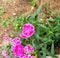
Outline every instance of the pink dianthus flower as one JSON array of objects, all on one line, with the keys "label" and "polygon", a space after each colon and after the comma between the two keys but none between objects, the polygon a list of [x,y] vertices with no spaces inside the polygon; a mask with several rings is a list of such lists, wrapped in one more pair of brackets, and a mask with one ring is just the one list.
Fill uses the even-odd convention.
[{"label": "pink dianthus flower", "polygon": [[6,58],[8,58],[8,55],[4,49],[2,52],[2,55]]},{"label": "pink dianthus flower", "polygon": [[25,54],[21,54],[19,58],[33,58],[33,56]]},{"label": "pink dianthus flower", "polygon": [[3,37],[4,40],[8,40],[9,38],[9,36],[5,34]]},{"label": "pink dianthus flower", "polygon": [[20,37],[25,38],[31,37],[35,32],[35,29],[33,25],[28,23],[29,24],[24,24],[22,28],[22,34],[21,32]]},{"label": "pink dianthus flower", "polygon": [[20,42],[20,38],[18,37],[16,37],[11,40],[13,44],[14,45],[22,43]]},{"label": "pink dianthus flower", "polygon": [[19,56],[20,54],[24,54],[24,46],[21,44],[15,44],[17,45],[12,45],[12,50],[14,54],[14,55]]},{"label": "pink dianthus flower", "polygon": [[25,45],[24,51],[26,54],[34,52],[34,48],[29,44],[26,46]]}]

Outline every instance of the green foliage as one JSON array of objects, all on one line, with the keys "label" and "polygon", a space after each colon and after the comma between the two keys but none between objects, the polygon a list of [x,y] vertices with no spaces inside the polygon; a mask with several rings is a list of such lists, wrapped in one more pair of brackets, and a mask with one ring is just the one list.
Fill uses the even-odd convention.
[{"label": "green foliage", "polygon": [[2,25],[6,27],[8,27],[11,23],[9,19],[9,18],[2,20]]},{"label": "green foliage", "polygon": [[38,0],[30,0],[30,2],[34,7],[37,3],[35,2]]},{"label": "green foliage", "polygon": [[[41,19],[40,20],[38,20],[39,19],[38,16],[40,12],[41,6],[40,5],[37,11],[35,14],[33,14],[30,17],[29,16],[27,20],[28,20],[28,23],[32,23],[35,26],[35,34],[34,34],[35,35],[30,38],[30,40],[28,39],[30,44],[32,44],[35,49],[36,50],[38,51],[38,53],[36,52],[38,54],[38,58],[39,58],[40,52],[41,51],[41,54],[43,58],[46,58],[46,55],[49,55],[52,56],[53,58],[56,58],[56,56],[54,55],[54,44],[60,40],[60,36],[59,35],[60,35],[60,18],[59,17],[55,17],[55,18],[47,18],[45,23],[43,24],[41,23]],[[47,47],[51,47],[51,50],[49,51]],[[26,40],[25,40],[26,41]],[[31,42],[30,41],[31,41]],[[26,42],[27,43],[27,42]],[[51,51],[51,52],[50,52]],[[42,54],[43,54],[43,55]]]},{"label": "green foliage", "polygon": [[[40,56],[41,54],[41,57],[46,58],[46,55],[48,55],[54,58],[58,58],[54,55],[54,50],[55,46],[54,48],[56,42],[57,44],[59,40],[60,42],[60,17],[51,18],[47,18],[44,24],[41,23],[41,19],[43,18],[39,19],[41,18],[38,18],[38,16],[40,13],[42,6],[43,5],[40,5],[35,14],[30,15],[29,17],[23,16],[12,18],[13,19],[12,22],[13,20],[12,26],[13,24],[13,28],[15,28],[15,31],[18,30],[16,31],[20,33],[22,29],[22,26],[26,23],[30,23],[34,25],[35,29],[35,34],[31,37],[28,39],[21,39],[21,41],[23,45],[30,44],[35,48],[35,53],[32,54],[37,54],[38,58],[40,58]],[[5,24],[7,22],[3,22],[5,26]],[[49,49],[50,48],[52,49]]]},{"label": "green foliage", "polygon": [[0,15],[3,15],[5,13],[4,8],[3,6],[0,6]]}]

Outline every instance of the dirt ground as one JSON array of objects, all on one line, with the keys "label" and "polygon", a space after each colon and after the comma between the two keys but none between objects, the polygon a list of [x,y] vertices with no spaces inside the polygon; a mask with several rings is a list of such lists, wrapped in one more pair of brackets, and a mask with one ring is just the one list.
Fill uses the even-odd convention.
[{"label": "dirt ground", "polygon": [[4,3],[2,4],[5,10],[3,11],[5,11],[5,15],[3,16],[7,17],[12,16],[16,16],[17,14],[17,16],[22,14],[26,12],[31,10],[32,5],[30,4],[29,4],[28,0],[24,1],[26,0],[22,1],[24,0],[5,0],[7,1],[3,0],[3,2],[0,2],[0,3]]},{"label": "dirt ground", "polygon": [[45,3],[46,1],[47,5],[46,7],[49,9],[50,9],[58,15],[60,15],[60,0],[47,0],[49,1],[45,0],[42,0],[42,4],[44,2]]}]

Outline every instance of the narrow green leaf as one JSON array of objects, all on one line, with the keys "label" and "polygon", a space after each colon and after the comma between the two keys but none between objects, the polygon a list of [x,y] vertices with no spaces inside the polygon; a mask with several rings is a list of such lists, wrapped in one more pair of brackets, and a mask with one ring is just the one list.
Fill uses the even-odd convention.
[{"label": "narrow green leaf", "polygon": [[41,4],[38,8],[36,12],[37,17],[40,13],[43,5]]},{"label": "narrow green leaf", "polygon": [[46,30],[48,29],[45,25],[39,24],[37,24]]},{"label": "narrow green leaf", "polygon": [[42,8],[42,5],[40,5],[37,10],[35,14],[33,14],[29,17],[29,21],[30,20],[36,19],[34,18],[37,17],[39,15]]},{"label": "narrow green leaf", "polygon": [[47,23],[51,30],[52,30],[52,27],[49,21],[47,19],[46,21]]},{"label": "narrow green leaf", "polygon": [[42,48],[43,52],[43,58],[46,58],[46,47],[47,47],[45,43],[45,46]]},{"label": "narrow green leaf", "polygon": [[43,58],[46,58],[46,54],[43,50]]},{"label": "narrow green leaf", "polygon": [[54,41],[52,41],[51,50],[51,54],[54,55]]}]

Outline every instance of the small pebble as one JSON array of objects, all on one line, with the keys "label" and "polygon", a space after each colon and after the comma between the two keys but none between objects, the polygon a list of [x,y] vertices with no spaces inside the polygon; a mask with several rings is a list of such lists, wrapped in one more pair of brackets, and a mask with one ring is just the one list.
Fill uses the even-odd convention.
[{"label": "small pebble", "polygon": [[12,3],[17,3],[15,1]]},{"label": "small pebble", "polygon": [[13,15],[16,15],[16,13],[13,13]]}]

